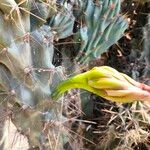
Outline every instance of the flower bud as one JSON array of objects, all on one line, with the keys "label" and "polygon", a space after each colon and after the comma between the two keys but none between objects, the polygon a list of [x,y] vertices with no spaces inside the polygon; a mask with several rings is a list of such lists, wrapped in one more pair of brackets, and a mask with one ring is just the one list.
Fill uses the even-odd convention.
[{"label": "flower bud", "polygon": [[56,95],[56,97],[61,94],[67,90],[74,88],[81,88],[87,90],[104,98],[111,101],[121,102],[125,103],[128,102],[139,101],[143,101],[150,100],[150,87],[144,84],[137,82],[128,76],[122,73],[121,73],[114,69],[110,67],[106,66],[102,66],[100,67],[95,67],[91,70],[73,77],[65,81],[58,86],[56,90],[52,96],[55,97]]}]

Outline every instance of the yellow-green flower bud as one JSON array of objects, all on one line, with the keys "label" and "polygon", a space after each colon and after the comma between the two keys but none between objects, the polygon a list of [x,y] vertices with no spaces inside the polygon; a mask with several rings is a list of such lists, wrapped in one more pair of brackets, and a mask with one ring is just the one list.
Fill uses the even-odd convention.
[{"label": "yellow-green flower bud", "polygon": [[52,98],[56,99],[57,98],[66,91],[73,88],[81,88],[87,90],[100,96],[108,100],[113,101],[126,103],[127,102],[139,101],[150,100],[150,87],[144,84],[137,82],[128,76],[122,73],[121,73],[114,69],[110,67],[106,66],[103,66],[99,67],[95,67],[91,70],[73,77],[62,82],[56,89],[52,95]]}]

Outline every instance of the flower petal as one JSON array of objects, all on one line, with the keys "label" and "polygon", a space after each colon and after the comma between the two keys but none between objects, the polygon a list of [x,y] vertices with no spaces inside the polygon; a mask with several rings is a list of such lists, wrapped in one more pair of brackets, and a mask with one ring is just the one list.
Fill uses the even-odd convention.
[{"label": "flower petal", "polygon": [[99,78],[101,79],[90,80],[88,81],[88,85],[94,87],[92,88],[103,89],[105,90],[106,89],[119,89],[117,90],[122,89],[126,89],[129,85],[123,82],[121,82],[121,81],[114,78]]}]

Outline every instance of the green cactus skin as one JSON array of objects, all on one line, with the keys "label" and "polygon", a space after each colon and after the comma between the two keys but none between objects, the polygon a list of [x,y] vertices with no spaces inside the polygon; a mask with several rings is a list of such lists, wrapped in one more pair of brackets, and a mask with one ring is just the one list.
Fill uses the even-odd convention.
[{"label": "green cactus skin", "polygon": [[[61,67],[56,67],[52,64],[54,51],[54,42],[55,36],[54,31],[51,26],[44,24],[49,17],[55,16],[56,11],[56,4],[55,0],[51,1],[29,1],[7,0],[2,0],[0,4],[0,34],[1,32],[0,42],[0,102],[3,102],[4,100],[8,100],[10,109],[14,115],[13,122],[29,139],[30,146],[40,146],[41,142],[40,140],[42,132],[43,125],[43,121],[54,119],[56,120],[62,116],[60,112],[56,112],[56,115],[52,115],[56,109],[59,109],[54,105],[53,107],[49,106],[48,108],[46,104],[52,89],[51,80],[55,84],[61,80],[61,74],[62,70]],[[66,25],[69,36],[70,35],[73,27]],[[62,22],[61,20],[63,26],[70,17],[63,17]],[[58,39],[65,37],[61,35],[61,30]],[[30,133],[26,130],[30,128]],[[38,124],[36,127],[32,124]],[[57,17],[53,17],[55,21]],[[61,23],[57,23],[58,27]],[[63,19],[66,20],[64,23]],[[47,114],[52,114],[50,115],[44,115]]]},{"label": "green cactus skin", "polygon": [[80,47],[78,47],[79,51],[79,53],[77,57],[76,58],[77,62],[80,62],[81,64],[86,63],[90,62],[89,61],[100,57],[101,54],[105,52],[109,47],[115,43],[122,37],[125,30],[127,29],[128,25],[127,21],[126,21],[125,17],[119,14],[120,10],[120,0],[99,0],[94,3],[92,0],[82,1],[78,0],[75,4],[79,7],[83,7],[81,12],[74,12],[76,17],[80,20],[81,20],[81,26],[75,36],[75,39],[81,42]]},{"label": "green cactus skin", "polygon": [[150,66],[149,68],[150,64],[150,42],[149,44],[150,36],[150,13],[148,16],[148,24],[144,26],[146,27],[143,28],[144,38],[144,54],[146,62],[146,67],[144,72],[144,76],[148,78],[150,77]]}]

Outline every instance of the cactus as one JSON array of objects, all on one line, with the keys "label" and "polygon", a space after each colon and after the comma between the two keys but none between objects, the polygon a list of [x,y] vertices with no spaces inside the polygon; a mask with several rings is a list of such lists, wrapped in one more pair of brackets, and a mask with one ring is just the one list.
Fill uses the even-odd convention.
[{"label": "cactus", "polygon": [[146,62],[146,66],[144,74],[144,76],[149,78],[150,74],[150,42],[149,44],[150,36],[150,13],[148,16],[148,21],[147,26],[146,24],[143,30],[144,32],[144,53]]},{"label": "cactus", "polygon": [[[52,63],[54,50],[54,33],[50,26],[45,24],[47,18],[51,17],[51,15],[55,15],[56,11],[56,5],[55,1],[48,1],[50,2],[42,1],[29,1],[20,1],[8,0],[9,1],[2,0],[0,6],[0,21],[1,19],[0,28],[0,32],[3,33],[0,38],[0,85],[1,102],[8,99],[9,103],[10,103],[9,108],[12,112],[12,118],[13,122],[24,134],[28,136],[30,145],[33,146],[37,146],[41,145],[41,137],[42,133],[43,125],[42,121],[54,119],[60,118],[62,114],[57,112],[57,105],[51,104],[47,108],[47,101],[52,90],[51,83],[52,80],[56,84],[61,77],[61,68],[59,67],[56,68]],[[69,33],[72,29],[72,27],[69,27]],[[57,115],[53,115],[55,111]],[[28,129],[31,132],[27,132]],[[34,124],[39,124],[35,126]]]},{"label": "cactus", "polygon": [[76,47],[79,49],[79,53],[76,58],[76,60],[82,64],[83,63],[88,63],[89,61],[100,57],[101,54],[105,52],[109,47],[115,43],[122,37],[125,30],[128,26],[128,24],[124,17],[119,14],[120,10],[120,0],[104,0],[106,1],[101,0],[93,2],[92,0],[84,1],[77,0],[79,1],[76,4],[77,9],[78,7],[82,7],[82,12],[76,11],[74,11],[75,16],[80,20],[80,27],[77,32],[75,36],[75,39],[79,41],[81,43],[79,47]]},{"label": "cactus", "polygon": [[[61,66],[55,67],[53,62],[55,42],[61,39],[64,39],[72,35],[74,36],[74,40],[78,43],[78,38],[82,40],[80,45],[74,44],[76,50],[79,46],[80,47],[77,53],[76,61],[81,63],[88,62],[92,59],[98,57],[120,38],[127,26],[127,24],[123,17],[119,15],[120,5],[120,0],[101,0],[94,2],[90,0],[83,1],[75,0],[74,3],[69,3],[65,1],[45,0],[30,1],[26,0],[1,0],[0,7],[0,31],[1,35],[0,40],[0,98],[1,102],[5,101],[9,103],[8,107],[11,112],[11,117],[13,122],[18,129],[28,137],[30,146],[37,146],[42,147],[45,140],[45,133],[43,130],[43,126],[51,120],[58,120],[60,121],[65,119],[60,112],[60,105],[62,104],[50,101],[50,95],[54,88],[62,78],[63,70]],[[75,25],[75,21],[82,21],[78,31],[73,35],[73,28]],[[49,129],[53,133],[51,136],[51,145],[54,145],[53,140],[55,136],[54,133],[58,134],[58,128]],[[75,3],[79,6],[79,12],[72,11]],[[82,57],[81,53],[85,53],[86,55]],[[101,20],[97,21],[98,17]],[[65,49],[68,47],[64,45]],[[34,126],[35,123],[38,126]],[[63,141],[66,138],[62,138]]]}]

